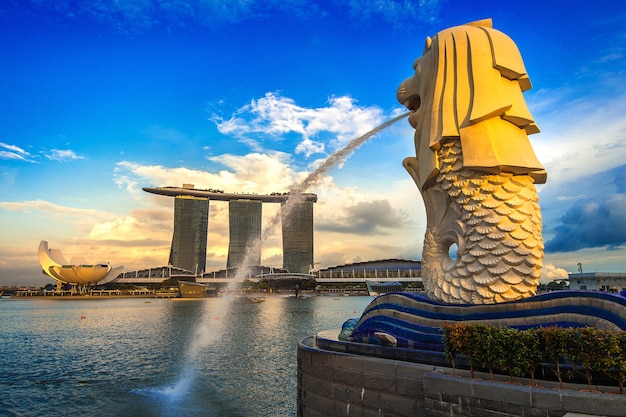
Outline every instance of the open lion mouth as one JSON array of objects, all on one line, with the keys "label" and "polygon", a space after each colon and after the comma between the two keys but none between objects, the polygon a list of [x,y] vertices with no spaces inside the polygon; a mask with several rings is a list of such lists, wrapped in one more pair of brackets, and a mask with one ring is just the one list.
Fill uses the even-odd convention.
[{"label": "open lion mouth", "polygon": [[421,99],[420,95],[416,92],[417,90],[414,85],[410,82],[411,78],[402,82],[397,91],[396,95],[398,102],[405,106],[409,110],[411,111],[411,115],[409,117],[409,121],[410,125],[414,128],[416,127],[417,119],[417,112],[421,106]]},{"label": "open lion mouth", "polygon": [[419,109],[421,105],[421,99],[419,95],[417,94],[413,94],[405,99],[403,105],[412,112],[416,112]]},{"label": "open lion mouth", "polygon": [[421,106],[421,97],[417,94],[412,94],[406,98],[403,102],[403,104],[411,113],[408,120],[410,125],[414,128],[416,128],[417,124],[418,113],[417,113]]}]

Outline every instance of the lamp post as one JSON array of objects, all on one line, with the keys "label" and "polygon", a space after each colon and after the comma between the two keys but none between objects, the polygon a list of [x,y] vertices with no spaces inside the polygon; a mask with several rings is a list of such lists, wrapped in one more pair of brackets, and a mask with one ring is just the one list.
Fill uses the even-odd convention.
[{"label": "lamp post", "polygon": [[580,274],[580,277],[581,287],[583,283],[583,279],[582,275],[583,271],[582,267],[582,263],[578,262],[577,264],[578,266],[578,270]]}]

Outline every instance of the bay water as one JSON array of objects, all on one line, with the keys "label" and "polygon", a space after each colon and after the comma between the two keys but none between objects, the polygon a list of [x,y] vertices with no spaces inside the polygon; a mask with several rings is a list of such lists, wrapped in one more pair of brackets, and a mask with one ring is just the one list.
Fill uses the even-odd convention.
[{"label": "bay water", "polygon": [[[0,299],[0,416],[207,416],[224,417],[295,416],[297,396],[297,341],[320,331],[339,328],[347,319],[359,316],[373,297],[314,296],[305,298],[270,296],[263,302],[253,303],[244,297],[232,300],[228,309],[221,308],[221,299],[111,299],[71,300],[47,299]],[[193,344],[199,326],[212,333],[210,342],[202,344],[202,351],[194,353],[193,378],[186,378],[188,385],[180,385],[180,373],[188,364],[188,351]]]}]

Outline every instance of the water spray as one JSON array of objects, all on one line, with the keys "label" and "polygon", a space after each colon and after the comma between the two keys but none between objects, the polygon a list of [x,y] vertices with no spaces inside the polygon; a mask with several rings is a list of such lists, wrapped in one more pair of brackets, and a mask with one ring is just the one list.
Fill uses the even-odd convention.
[{"label": "water spray", "polygon": [[[195,371],[202,351],[216,341],[219,337],[219,326],[223,325],[223,321],[219,321],[216,315],[213,321],[210,316],[210,311],[206,310],[204,315],[201,319],[186,354],[184,367],[178,380],[172,387],[152,391],[166,396],[170,400],[178,402],[191,388],[196,375]],[[302,182],[291,188],[292,190],[277,215],[273,217],[265,229],[270,231],[277,226],[281,218],[287,218],[293,207],[304,199],[303,193],[318,182],[327,171],[343,159],[368,139],[387,127],[408,116],[411,112],[408,112],[389,120],[361,136],[357,137],[351,141],[343,148],[330,155],[321,165],[307,176]],[[223,315],[227,313],[234,298],[231,294],[235,292],[249,275],[252,260],[257,259],[262,247],[264,237],[250,242],[247,247],[244,258],[234,278],[226,287],[225,295],[221,298],[217,308]]]}]

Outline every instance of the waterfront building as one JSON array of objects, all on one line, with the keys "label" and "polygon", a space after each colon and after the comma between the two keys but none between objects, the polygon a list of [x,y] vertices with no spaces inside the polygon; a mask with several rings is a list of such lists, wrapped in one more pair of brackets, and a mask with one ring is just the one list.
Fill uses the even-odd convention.
[{"label": "waterfront building", "polygon": [[[368,294],[369,290],[367,285],[368,281],[385,286],[392,283],[401,285],[404,291],[423,291],[421,272],[421,261],[401,259],[383,259],[379,260],[365,261],[342,265],[332,266],[315,271],[314,273],[318,291],[322,293],[327,292],[339,292],[355,294],[359,293]],[[398,290],[400,286],[395,286],[393,290]]]},{"label": "waterfront building", "polygon": [[[170,265],[192,271],[199,277],[204,272],[206,255],[206,232],[208,228],[208,201],[229,201],[229,247],[226,270],[236,268],[242,264],[248,244],[261,239],[262,225],[262,203],[280,203],[282,216],[283,268],[293,273],[308,273],[314,262],[313,245],[313,205],[317,200],[317,195],[310,193],[298,193],[294,191],[282,193],[276,192],[264,195],[244,193],[229,193],[216,189],[196,189],[193,184],[183,184],[183,187],[170,187],[142,188],[147,192],[176,198],[175,217],[175,228],[170,257]],[[246,262],[250,265],[261,265],[260,248],[257,254]],[[189,245],[184,250],[190,252],[189,259],[183,259],[183,244]],[[201,207],[199,201],[203,201],[207,208]],[[176,229],[178,224],[179,233]]]},{"label": "waterfront building", "polygon": [[122,268],[122,266],[113,268],[109,262],[99,262],[94,264],[88,263],[82,258],[74,257],[68,262],[60,249],[49,249],[48,242],[41,240],[38,250],[38,259],[44,273],[48,276],[57,281],[58,287],[60,289],[61,284],[68,284],[73,287],[73,291],[77,288],[80,292],[88,285],[102,284],[110,281],[115,278]]},{"label": "waterfront building", "polygon": [[398,280],[404,282],[421,282],[421,261],[417,260],[397,259],[385,259],[379,260],[365,261],[342,265],[334,266],[319,270],[315,272],[317,280],[335,280],[339,281],[349,279],[357,279],[364,282],[365,279],[382,280]]},{"label": "waterfront building", "polygon": [[[289,210],[283,210],[282,222],[283,252],[283,267],[290,272],[297,273],[309,273],[313,265],[313,201],[303,201],[290,204]],[[283,202],[282,207],[284,209],[285,204]]]},{"label": "waterfront building", "polygon": [[588,290],[595,291],[620,292],[626,289],[626,273],[619,273],[597,272],[581,273],[569,273],[569,290]]},{"label": "waterfront building", "polygon": [[192,271],[196,274],[203,274],[206,264],[206,255],[208,224],[209,199],[192,196],[180,195],[175,198],[174,219],[174,228],[169,259],[169,264],[176,267]]},{"label": "waterfront building", "polygon": [[[257,200],[242,199],[229,201],[229,246],[227,262],[227,268],[235,268],[240,266],[246,261],[247,247],[254,244],[261,239],[262,209],[262,202]],[[247,259],[247,265],[261,265],[261,253],[260,248],[252,255],[251,259]]]}]

